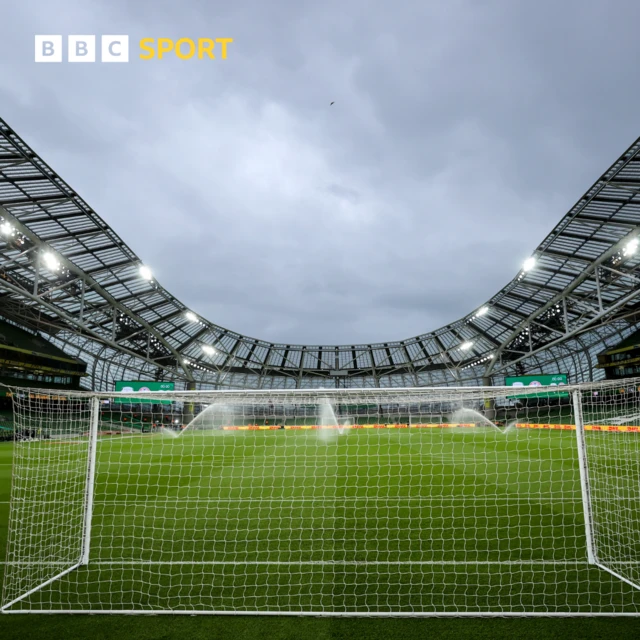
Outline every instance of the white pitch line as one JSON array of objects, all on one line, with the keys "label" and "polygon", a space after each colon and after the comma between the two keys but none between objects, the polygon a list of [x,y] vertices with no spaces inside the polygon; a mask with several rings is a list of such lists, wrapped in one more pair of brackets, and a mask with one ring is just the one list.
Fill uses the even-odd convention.
[{"label": "white pitch line", "polygon": [[[450,566],[460,565],[495,566],[570,566],[583,565],[587,568],[593,568],[586,560],[525,560],[521,561],[459,560],[444,561],[440,560],[426,561],[390,561],[328,560],[258,561],[253,560],[239,561],[181,561],[125,560],[91,561],[88,566],[112,566],[116,567],[125,566],[243,566],[251,565],[262,566],[298,566],[302,565],[323,566]],[[23,566],[66,566],[73,563],[69,562],[49,563],[2,561],[0,565]],[[640,562],[631,562],[624,565],[638,565]]]},{"label": "white pitch line", "polygon": [[[475,501],[482,504],[497,502],[512,502],[519,503],[523,502],[544,503],[576,503],[581,502],[581,498],[547,498],[533,497],[475,498],[467,499],[463,498],[433,497],[360,497],[356,497],[280,498],[222,498],[218,499],[179,497],[162,500],[95,500],[93,505],[141,505],[151,507],[173,503],[178,504],[186,508],[193,504],[246,503],[254,503],[258,506],[265,502],[275,503],[290,502],[336,502],[340,501],[349,502],[397,502],[408,501],[443,503],[468,503],[471,507]],[[59,501],[47,501],[25,500],[16,502],[16,506],[23,504],[59,504]],[[11,501],[0,501],[0,504],[11,504]]]},{"label": "white pitch line", "polygon": [[[175,502],[179,503],[188,502],[208,502],[212,503],[225,502],[307,502],[330,501],[360,501],[364,502],[379,501],[431,501],[440,503],[443,502],[470,502],[515,501],[519,502],[524,501],[539,501],[539,498],[497,498],[475,499],[467,500],[463,498],[441,498],[419,497],[338,497],[304,498],[236,498],[202,499],[181,497],[158,502]],[[117,501],[99,501],[95,504],[108,504],[112,503],[129,504],[134,503],[149,504],[153,504],[153,501]],[[582,501],[577,497],[575,498],[545,499],[543,501],[552,502],[569,502]]]}]

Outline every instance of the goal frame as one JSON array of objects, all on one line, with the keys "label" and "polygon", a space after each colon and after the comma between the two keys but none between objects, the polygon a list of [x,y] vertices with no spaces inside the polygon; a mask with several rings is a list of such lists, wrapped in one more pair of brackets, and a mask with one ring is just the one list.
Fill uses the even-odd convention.
[{"label": "goal frame", "polygon": [[[111,614],[150,615],[285,616],[308,617],[359,617],[386,618],[469,617],[473,618],[494,617],[640,617],[640,611],[522,611],[358,611],[330,611],[318,609],[296,610],[160,609],[26,609],[13,608],[16,604],[58,580],[90,563],[92,522],[94,511],[94,499],[100,411],[100,399],[114,394],[86,392],[90,400],[90,424],[88,437],[81,548],[77,561],[57,574],[0,607],[0,612],[4,614]],[[612,569],[599,559],[594,532],[594,521],[589,473],[589,459],[585,433],[581,385],[570,385],[571,403],[574,412],[576,437],[575,444],[577,452],[586,546],[587,562],[637,590],[640,586]],[[500,389],[507,391],[508,387],[445,387],[450,393],[458,390],[462,392],[489,390],[493,393]],[[419,387],[415,388],[393,388],[388,391],[424,393],[430,390],[439,393],[443,391],[442,387],[431,388]],[[210,395],[210,392],[186,391],[179,395],[196,399],[203,394]],[[277,397],[280,391],[264,391],[265,395]],[[371,389],[347,389],[348,392],[371,392]],[[326,394],[327,390],[317,390],[317,394]],[[161,397],[159,393],[148,395]],[[242,393],[250,390],[237,390]],[[309,392],[316,390],[299,390]],[[223,391],[228,394],[234,391]]]}]

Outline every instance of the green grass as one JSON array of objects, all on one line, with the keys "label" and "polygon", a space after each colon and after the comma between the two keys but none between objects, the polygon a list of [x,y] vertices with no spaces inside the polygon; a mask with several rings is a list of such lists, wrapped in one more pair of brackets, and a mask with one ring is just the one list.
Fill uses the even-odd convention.
[{"label": "green grass", "polygon": [[[104,440],[99,444],[91,563],[32,596],[28,606],[50,605],[82,608],[99,601],[113,608],[185,606],[229,609],[436,610],[496,608],[548,610],[640,608],[640,600],[632,588],[585,563],[584,529],[573,432],[436,430],[355,432],[326,442],[309,432],[246,432],[221,435],[187,434],[177,439],[149,436]],[[637,619],[317,619],[230,617],[22,616],[0,616],[2,638],[46,635],[50,637],[180,637],[376,638],[399,637],[537,637],[631,635],[640,629]],[[15,478],[17,491],[33,497],[32,481],[42,488],[38,500],[56,509],[57,528],[31,517],[30,546],[22,545],[23,553],[35,554],[46,545],[49,555],[69,567],[79,554],[78,538],[69,534],[80,526],[82,473],[87,459],[84,446],[42,442],[20,447],[21,463],[30,465],[29,480]],[[594,452],[607,450],[612,458],[638,453],[637,434],[591,434]],[[0,453],[0,544],[5,547],[12,444],[1,444]],[[43,567],[22,571],[23,587],[54,575]],[[615,544],[626,544],[625,532],[611,531]],[[51,470],[64,474],[65,484],[51,482]],[[470,564],[509,561],[525,561],[524,565]],[[594,508],[607,510],[607,503],[596,498]],[[21,512],[25,517],[35,505],[26,503]],[[158,565],[169,560],[180,560],[180,565]],[[606,474],[609,468],[604,458],[599,469]]]}]

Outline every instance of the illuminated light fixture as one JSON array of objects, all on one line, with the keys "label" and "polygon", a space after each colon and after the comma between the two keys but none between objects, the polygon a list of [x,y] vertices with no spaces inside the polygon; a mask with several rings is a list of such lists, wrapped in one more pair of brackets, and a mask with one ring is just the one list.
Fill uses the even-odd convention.
[{"label": "illuminated light fixture", "polygon": [[0,227],[0,231],[3,235],[8,236],[12,235],[13,233],[13,227],[10,223],[6,222],[4,222]]},{"label": "illuminated light fixture", "polygon": [[536,263],[536,258],[532,256],[525,260],[522,267],[523,271],[527,272],[533,269]]},{"label": "illuminated light fixture", "polygon": [[60,267],[60,263],[53,253],[49,252],[45,252],[43,255],[43,259],[46,267],[51,271],[57,271]]},{"label": "illuminated light fixture", "polygon": [[212,355],[216,353],[216,350],[212,347],[209,345],[204,345],[203,344],[202,349],[206,355]]},{"label": "illuminated light fixture", "polygon": [[468,341],[460,345],[460,349],[464,351],[467,351],[472,348],[474,342]]},{"label": "illuminated light fixture", "polygon": [[623,254],[626,256],[634,254],[638,248],[639,242],[638,238],[633,238],[626,244],[623,250]]},{"label": "illuminated light fixture", "polygon": [[141,265],[139,269],[140,274],[142,278],[149,281],[153,279],[153,275],[151,269],[145,265]]},{"label": "illuminated light fixture", "polygon": [[191,311],[187,311],[185,315],[186,319],[192,322],[197,322],[198,320],[198,316],[197,318],[196,314]]},{"label": "illuminated light fixture", "polygon": [[483,316],[487,314],[489,310],[489,307],[486,305],[484,305],[477,311],[476,316],[479,317]]}]

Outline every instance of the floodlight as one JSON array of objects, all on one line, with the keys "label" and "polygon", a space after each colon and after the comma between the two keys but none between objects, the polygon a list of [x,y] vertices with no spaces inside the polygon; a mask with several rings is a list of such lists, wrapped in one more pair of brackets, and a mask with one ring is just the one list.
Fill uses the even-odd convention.
[{"label": "floodlight", "polygon": [[531,256],[524,261],[522,269],[526,272],[530,271],[535,266],[536,262],[536,258],[532,256]]},{"label": "floodlight", "polygon": [[51,271],[57,271],[60,267],[60,263],[53,253],[49,252],[45,252],[43,255],[43,259],[46,267]]},{"label": "floodlight", "polygon": [[460,345],[460,349],[465,351],[469,350],[473,346],[473,342],[471,341],[467,341]]},{"label": "floodlight", "polygon": [[638,247],[639,243],[639,242],[638,238],[632,238],[626,245],[623,251],[623,254],[627,256],[629,255],[633,255],[636,251]]},{"label": "floodlight", "polygon": [[197,318],[196,314],[191,311],[187,311],[185,315],[186,319],[192,322],[197,322],[198,320],[198,316]]},{"label": "floodlight", "polygon": [[4,222],[0,227],[0,231],[3,235],[8,236],[12,235],[13,231],[13,226],[9,223],[8,222]]},{"label": "floodlight", "polygon": [[216,353],[216,351],[212,346],[208,345],[202,345],[202,350],[208,355],[212,355]]},{"label": "floodlight", "polygon": [[139,271],[142,278],[149,281],[153,279],[153,275],[151,269],[145,265],[141,265]]},{"label": "floodlight", "polygon": [[485,305],[484,305],[477,311],[476,315],[477,317],[484,316],[489,311],[489,307]]}]

